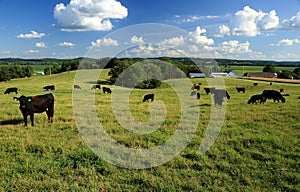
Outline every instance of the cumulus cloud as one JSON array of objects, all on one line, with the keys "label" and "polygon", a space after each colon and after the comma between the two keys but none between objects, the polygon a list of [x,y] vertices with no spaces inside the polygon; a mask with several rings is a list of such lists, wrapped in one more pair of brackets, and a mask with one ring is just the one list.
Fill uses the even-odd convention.
[{"label": "cumulus cloud", "polygon": [[128,16],[128,12],[126,7],[125,7],[119,2],[115,0],[71,0],[69,4],[65,5],[62,3],[56,5],[54,11],[54,18],[57,19],[57,24],[56,26],[60,28],[64,31],[88,31],[92,30],[101,31],[106,31],[111,30],[113,26],[110,19],[122,19]]},{"label": "cumulus cloud", "polygon": [[219,37],[224,37],[226,35],[230,35],[231,30],[228,26],[224,25],[222,25],[218,27],[218,30],[216,35],[214,36]]},{"label": "cumulus cloud", "polygon": [[30,39],[37,38],[41,38],[46,35],[43,33],[39,33],[35,31],[31,31],[31,33],[27,34],[20,34],[16,37],[23,39]]},{"label": "cumulus cloud", "polygon": [[145,43],[143,37],[138,37],[134,35],[131,39],[131,43],[134,44],[144,44]]},{"label": "cumulus cloud", "polygon": [[289,19],[287,19],[283,20],[282,25],[283,28],[292,29],[294,28],[299,29],[300,27],[300,10],[297,14]]},{"label": "cumulus cloud", "polygon": [[43,42],[39,42],[35,44],[35,47],[42,48],[47,48],[46,44]]},{"label": "cumulus cloud", "polygon": [[70,42],[64,42],[57,44],[62,47],[75,47],[75,44]]},{"label": "cumulus cloud", "polygon": [[109,46],[117,46],[119,45],[117,40],[115,40],[111,38],[105,38],[101,39],[97,39],[95,42],[91,42],[92,47],[96,47]]},{"label": "cumulus cloud", "polygon": [[220,51],[224,53],[234,53],[238,54],[243,53],[249,53],[253,51],[250,48],[250,44],[247,40],[245,43],[240,43],[240,42],[236,40],[232,40],[230,41],[226,41],[221,44],[218,49]]},{"label": "cumulus cloud", "polygon": [[[298,39],[284,39],[280,40],[277,44],[274,45],[277,46],[291,46],[295,44],[300,44],[300,40]],[[273,45],[275,44],[270,44]]]},{"label": "cumulus cloud", "polygon": [[24,52],[26,53],[25,54],[39,53],[39,50],[28,50]]},{"label": "cumulus cloud", "polygon": [[214,40],[210,38],[209,39],[206,35],[206,29],[203,29],[199,26],[197,26],[195,31],[191,32],[189,32],[189,34],[191,37],[191,41],[197,44],[204,45],[210,45],[214,44]]},{"label": "cumulus cloud", "polygon": [[232,19],[232,34],[238,36],[255,36],[262,33],[261,32],[261,31],[266,30],[276,29],[279,25],[279,18],[276,14],[276,10],[273,10],[268,13],[263,12],[261,11],[257,11],[253,9],[246,5],[243,9],[236,12]]},{"label": "cumulus cloud", "polygon": [[185,40],[183,36],[179,36],[181,37],[175,37],[163,40],[163,41],[159,43],[159,45],[171,47],[176,47],[181,46],[185,44]]}]

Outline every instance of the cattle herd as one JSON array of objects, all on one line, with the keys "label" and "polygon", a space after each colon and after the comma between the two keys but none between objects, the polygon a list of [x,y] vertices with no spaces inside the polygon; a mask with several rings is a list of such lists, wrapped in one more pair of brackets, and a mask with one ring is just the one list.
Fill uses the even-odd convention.
[{"label": "cattle herd", "polygon": [[[31,125],[34,126],[34,113],[41,113],[46,112],[48,118],[48,122],[52,122],[54,113],[54,96],[50,93],[46,94],[33,96],[26,96],[14,97],[14,100],[19,101],[20,105],[19,108],[23,116],[25,126],[27,126],[27,116],[30,115]],[[247,103],[250,104],[263,104],[268,100],[266,99],[271,99],[275,102],[280,102],[285,103],[286,99],[282,96],[289,96],[289,94],[281,94],[284,90],[281,88],[279,91],[275,90],[264,90],[260,93],[251,96]],[[214,87],[204,87],[203,89],[207,95],[209,94],[213,95],[214,104],[217,106],[221,106],[225,99],[230,99],[230,96],[227,90],[223,89],[217,89]],[[200,92],[200,87],[201,83],[197,84],[199,85],[194,84],[191,89],[191,96],[196,95],[196,99],[200,100],[201,95]],[[112,90],[107,87],[103,87],[102,88],[100,84],[96,84],[91,87],[91,90],[102,89],[103,93],[111,94]],[[142,103],[147,101],[154,102],[154,94],[150,93],[143,96]],[[4,94],[8,94],[13,93],[18,94],[19,89],[16,87],[10,87],[5,90]],[[42,88],[46,91],[51,90],[55,90],[55,85],[47,85]],[[236,87],[236,90],[239,94],[240,92],[245,93],[247,89],[244,87]],[[82,90],[81,86],[77,84],[73,84],[73,90]],[[257,86],[257,82],[252,85]]]}]

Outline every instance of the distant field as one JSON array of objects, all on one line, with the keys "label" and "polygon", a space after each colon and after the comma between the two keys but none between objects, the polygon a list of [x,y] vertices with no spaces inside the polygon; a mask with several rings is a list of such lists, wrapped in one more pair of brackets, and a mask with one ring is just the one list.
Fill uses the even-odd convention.
[{"label": "distant field", "polygon": [[[75,75],[73,71],[49,76],[36,76],[24,79],[14,79],[10,81],[0,83],[1,100],[0,117],[0,190],[5,191],[112,191],[300,191],[300,162],[300,114],[299,85],[275,82],[271,85],[266,81],[259,82],[257,87],[252,84],[257,81],[229,78],[224,80],[231,99],[227,101],[225,119],[222,129],[214,145],[202,156],[199,152],[199,147],[204,136],[205,131],[210,121],[212,109],[222,109],[212,104],[211,95],[207,95],[202,88],[208,85],[206,79],[192,79],[193,83],[202,83],[200,93],[201,97],[199,102],[187,92],[186,100],[195,100],[196,104],[191,106],[199,110],[200,117],[195,135],[187,147],[172,160],[162,165],[153,168],[137,170],[121,168],[108,163],[97,156],[87,147],[77,128],[74,118],[72,103],[72,87]],[[95,104],[99,119],[109,135],[123,145],[137,149],[151,148],[163,143],[175,133],[180,119],[180,101],[172,88],[165,83],[162,87],[154,90],[134,90],[129,97],[130,110],[133,117],[138,121],[147,122],[150,117],[149,109],[150,103],[141,103],[144,94],[152,92],[156,95],[155,99],[163,102],[167,111],[166,118],[159,129],[151,133],[142,135],[133,133],[126,130],[116,121],[111,105],[111,95],[103,94],[101,90],[95,90]],[[54,84],[56,89],[53,93],[55,97],[55,106],[54,123],[48,124],[46,120],[46,114],[35,114],[35,127],[24,127],[18,103],[13,100],[14,92],[7,96],[3,94],[7,87],[16,87],[20,88],[19,96],[23,94],[28,96],[47,93],[41,87]],[[284,88],[284,94],[290,94],[286,98],[286,103],[274,103],[269,99],[265,105],[248,105],[247,102],[251,95],[260,93],[265,89],[273,89],[278,90]],[[89,94],[94,94],[89,90],[93,82],[89,82],[88,87],[79,91]],[[246,93],[239,93],[234,89],[238,86],[246,87]],[[104,82],[108,79],[107,70],[98,78]],[[260,68],[245,68],[244,71],[256,70]],[[241,73],[242,68],[231,68]],[[114,92],[114,86],[105,85],[111,87]],[[98,138],[103,139],[100,134]]]}]

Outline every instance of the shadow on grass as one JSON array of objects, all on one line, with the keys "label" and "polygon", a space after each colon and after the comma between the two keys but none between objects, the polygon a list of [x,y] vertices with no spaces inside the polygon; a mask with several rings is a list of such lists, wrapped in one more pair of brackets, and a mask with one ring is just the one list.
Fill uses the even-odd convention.
[{"label": "shadow on grass", "polygon": [[8,120],[0,121],[0,125],[15,125],[23,123],[24,120],[22,119],[10,119],[12,120]]},{"label": "shadow on grass", "polygon": [[96,81],[90,81],[86,83],[93,84],[97,84],[110,85],[112,84],[111,81],[107,80],[100,80]]}]

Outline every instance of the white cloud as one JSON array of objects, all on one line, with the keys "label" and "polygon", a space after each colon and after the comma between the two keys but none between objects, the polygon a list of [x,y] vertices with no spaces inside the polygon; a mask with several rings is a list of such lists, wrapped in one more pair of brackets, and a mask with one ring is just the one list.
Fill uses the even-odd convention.
[{"label": "white cloud", "polygon": [[35,44],[35,47],[42,48],[47,48],[46,44],[43,42],[39,42]]},{"label": "white cloud", "polygon": [[257,11],[253,9],[246,5],[243,9],[236,12],[232,19],[232,23],[233,25],[232,30],[232,34],[238,36],[255,36],[262,33],[261,32],[261,31],[266,30],[276,29],[279,25],[279,18],[276,14],[275,10],[270,11],[269,13],[265,13],[261,11]]},{"label": "white cloud", "polygon": [[226,35],[230,35],[231,30],[228,26],[224,25],[222,25],[218,27],[218,31],[216,35],[214,36],[219,37],[224,37]]},{"label": "white cloud", "polygon": [[283,28],[293,29],[294,28],[299,29],[300,27],[300,10],[297,14],[289,19],[287,19],[283,20],[282,25]]},{"label": "white cloud", "polygon": [[125,7],[119,2],[115,0],[71,0],[69,4],[65,5],[62,3],[56,5],[54,11],[54,18],[57,19],[58,24],[56,26],[60,28],[64,31],[88,31],[92,30],[101,31],[107,31],[112,29],[113,25],[109,19],[122,19],[128,16],[128,12],[126,7]]},{"label": "white cloud", "polygon": [[119,45],[117,40],[115,40],[111,38],[105,38],[101,39],[97,39],[95,42],[91,42],[92,47],[96,47],[107,46],[117,46]]},{"label": "white cloud", "polygon": [[39,50],[28,50],[24,52],[26,53],[25,54],[39,53]]},{"label": "white cloud", "polygon": [[131,43],[134,44],[144,44],[145,43],[143,37],[141,37],[133,36],[131,39]]},{"label": "white cloud", "polygon": [[43,33],[39,33],[35,31],[31,31],[31,33],[27,34],[20,34],[17,36],[18,38],[27,39],[37,38],[41,38],[46,35]]},{"label": "white cloud", "polygon": [[185,44],[185,40],[183,36],[179,36],[181,37],[175,37],[163,40],[162,42],[158,43],[159,45],[171,47],[176,47],[181,46]]},{"label": "white cloud", "polygon": [[240,42],[236,40],[232,40],[230,41],[226,41],[224,42],[220,45],[219,46],[218,50],[224,53],[234,53],[238,54],[243,53],[248,53],[252,52],[250,48],[250,44],[247,40],[245,43],[240,43]]},{"label": "white cloud", "polygon": [[206,35],[206,29],[201,29],[201,27],[197,26],[195,31],[191,32],[189,32],[189,34],[192,38],[190,40],[195,43],[197,44],[204,45],[212,45],[214,44],[214,40],[210,38],[209,39]]},{"label": "white cloud", "polygon": [[[277,44],[274,45],[279,46],[291,46],[295,44],[296,42],[296,44],[300,44],[300,40],[298,39],[284,39],[280,40]],[[275,44],[270,44],[273,45]]]},{"label": "white cloud", "polygon": [[64,42],[57,44],[62,47],[75,47],[75,44],[70,42]]}]

